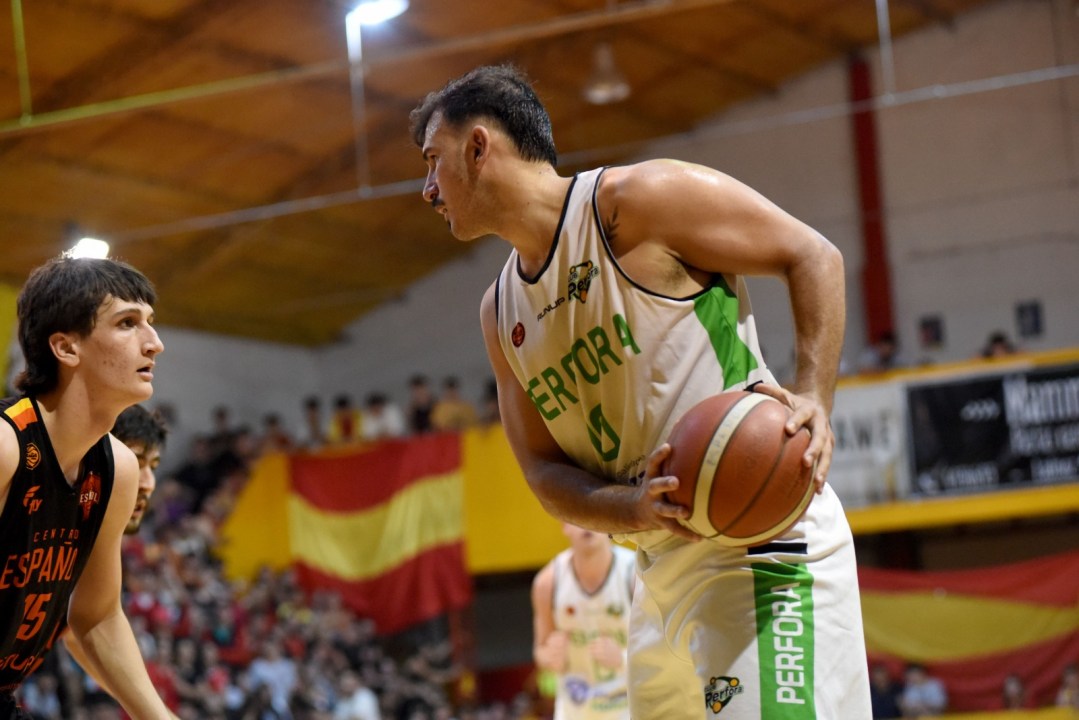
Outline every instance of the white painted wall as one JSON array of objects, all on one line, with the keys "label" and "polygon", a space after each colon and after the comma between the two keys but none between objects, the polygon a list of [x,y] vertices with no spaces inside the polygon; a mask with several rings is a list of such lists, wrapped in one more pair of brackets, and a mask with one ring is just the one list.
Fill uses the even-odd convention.
[{"label": "white painted wall", "polygon": [[[897,330],[907,355],[941,361],[971,357],[996,327],[1015,335],[1014,303],[1035,298],[1044,302],[1045,336],[1023,344],[1032,350],[1079,345],[1079,297],[1074,278],[1079,267],[1079,21],[1071,0],[1002,0],[965,15],[952,27],[935,27],[894,44],[896,102],[877,113],[887,239],[891,252]],[[199,427],[205,427],[214,404],[230,404],[248,422],[269,408],[295,418],[303,396],[314,391],[328,398],[342,390],[359,398],[377,388],[404,402],[408,376],[421,371],[437,381],[447,374],[460,375],[466,396],[477,398],[489,373],[478,324],[478,302],[504,262],[509,247],[497,239],[475,243],[473,253],[415,284],[405,299],[393,302],[350,326],[345,343],[311,351],[169,330],[157,398],[172,401]],[[691,134],[657,143],[641,157],[672,156],[712,165],[744,181],[830,238],[844,252],[847,267],[848,325],[845,359],[854,362],[865,343],[860,280],[862,258],[850,118],[835,111],[848,97],[846,64],[838,61],[781,88],[774,96],[745,104]],[[752,280],[750,286],[768,361],[782,369],[791,353],[791,321],[784,287],[775,280]],[[956,94],[957,85],[1056,66],[1072,66],[1070,77],[969,94]],[[941,314],[945,321],[946,345],[932,352],[918,349],[917,323],[924,314]],[[908,103],[908,93],[940,85],[939,99]],[[870,57],[877,91],[883,93],[878,57]]]}]

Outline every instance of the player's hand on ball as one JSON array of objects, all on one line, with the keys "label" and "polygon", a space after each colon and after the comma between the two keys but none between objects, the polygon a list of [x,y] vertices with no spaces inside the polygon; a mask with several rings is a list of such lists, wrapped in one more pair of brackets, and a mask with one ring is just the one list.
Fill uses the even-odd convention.
[{"label": "player's hand on ball", "polygon": [[689,508],[669,502],[666,493],[677,489],[679,480],[675,476],[661,476],[663,465],[671,452],[670,444],[664,443],[651,454],[646,465],[646,474],[640,489],[638,508],[644,529],[665,529],[675,535],[691,541],[700,541],[702,537],[680,523],[679,519],[687,519],[690,515]]},{"label": "player's hand on ball", "polygon": [[810,433],[810,442],[803,457],[803,462],[806,467],[812,467],[816,464],[814,479],[817,493],[822,492],[831,461],[835,440],[831,427],[828,413],[819,401],[808,395],[797,395],[779,386],[760,383],[753,386],[753,390],[769,396],[783,403],[792,409],[793,413],[785,429],[790,436],[804,426]]},{"label": "player's hand on ball", "polygon": [[604,667],[615,670],[621,668],[624,662],[624,655],[623,648],[616,643],[613,638],[606,636],[601,636],[592,640],[589,646],[591,657]]}]

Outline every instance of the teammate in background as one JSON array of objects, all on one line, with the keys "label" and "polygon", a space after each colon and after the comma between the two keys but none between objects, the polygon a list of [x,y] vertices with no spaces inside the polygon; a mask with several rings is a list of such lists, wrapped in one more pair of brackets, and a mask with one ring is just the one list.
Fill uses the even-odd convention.
[{"label": "teammate in background", "polygon": [[[444,217],[454,237],[467,241],[495,234],[513,245],[508,261],[481,304],[481,319],[508,439],[533,491],[551,515],[603,533],[633,534],[640,578],[631,615],[629,686],[631,716],[644,719],[699,720],[722,711],[726,720],[772,717],[867,718],[871,710],[852,536],[837,495],[824,483],[835,442],[829,422],[845,321],[844,274],[841,255],[825,238],[738,181],[709,168],[668,159],[559,176],[548,114],[525,78],[512,67],[482,67],[430,94],[411,114],[413,136],[429,168],[423,198]],[[813,436],[803,462],[813,467],[819,492],[801,520],[780,540],[745,551],[702,540],[680,523],[689,511],[664,499],[680,479],[660,474],[672,425],[690,406],[719,391],[744,389],[761,391],[794,409],[787,432],[807,428]],[[796,369],[792,389],[777,387],[760,351],[743,275],[773,275],[787,284],[795,326]]]},{"label": "teammate in background", "polygon": [[163,420],[157,412],[150,412],[140,405],[134,405],[124,410],[118,418],[112,430],[112,435],[125,444],[135,455],[138,461],[139,469],[138,491],[134,510],[125,529],[125,534],[131,535],[137,533],[148,509],[151,498],[156,488],[156,471],[161,461],[161,454],[167,434],[167,428]]},{"label": "teammate in background", "polygon": [[607,536],[565,522],[562,529],[572,545],[543,567],[533,580],[532,597],[534,628],[534,659],[538,668],[556,673],[559,677],[553,720],[629,720],[626,678],[626,656],[629,627],[629,615],[635,579],[635,559],[632,551],[612,544]]},{"label": "teammate in background", "polygon": [[19,340],[27,365],[15,384],[21,396],[0,401],[0,542],[4,571],[0,576],[0,654],[6,661],[0,671],[0,719],[29,717],[15,703],[13,690],[40,665],[56,639],[68,626],[83,648],[87,671],[103,683],[131,716],[144,720],[171,717],[150,682],[133,633],[121,606],[121,538],[137,501],[138,463],[131,450],[108,433],[124,408],[151,397],[155,358],[164,348],[152,324],[155,293],[151,283],[133,267],[115,260],[60,257],[32,272],[18,299]]}]

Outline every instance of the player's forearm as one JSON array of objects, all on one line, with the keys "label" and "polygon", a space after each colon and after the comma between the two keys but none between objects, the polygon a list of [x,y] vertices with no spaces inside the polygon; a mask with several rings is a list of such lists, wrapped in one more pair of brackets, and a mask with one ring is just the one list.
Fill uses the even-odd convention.
[{"label": "player's forearm", "polygon": [[787,278],[796,336],[796,371],[792,392],[811,395],[830,411],[833,399],[845,327],[845,292],[843,260],[838,250],[821,237],[811,245],[812,250],[792,267]]},{"label": "player's forearm", "polygon": [[76,644],[82,657],[79,662],[123,707],[128,714],[140,720],[166,719],[174,717],[168,710],[152,685],[129,622],[124,614],[119,609],[82,633],[76,633]]},{"label": "player's forearm", "polygon": [[598,532],[609,533],[632,532],[647,529],[641,525],[637,512],[637,487],[613,483],[573,465],[555,462],[538,462],[529,465],[525,472],[525,476],[544,509],[549,513],[560,520]]}]

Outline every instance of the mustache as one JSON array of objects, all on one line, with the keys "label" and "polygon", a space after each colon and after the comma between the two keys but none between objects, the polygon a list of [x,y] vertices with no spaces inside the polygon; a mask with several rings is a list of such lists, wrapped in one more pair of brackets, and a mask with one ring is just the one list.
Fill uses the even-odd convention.
[{"label": "mustache", "polygon": [[436,210],[445,205],[444,201],[436,197],[430,203],[432,208]]}]

